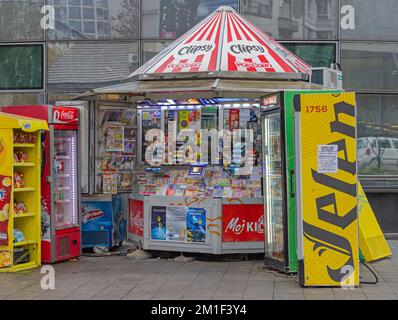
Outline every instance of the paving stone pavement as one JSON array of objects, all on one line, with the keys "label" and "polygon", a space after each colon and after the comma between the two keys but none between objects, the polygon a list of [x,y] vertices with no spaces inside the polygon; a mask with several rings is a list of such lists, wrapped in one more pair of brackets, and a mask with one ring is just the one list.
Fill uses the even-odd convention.
[{"label": "paving stone pavement", "polygon": [[[308,300],[319,299],[323,300],[348,299],[354,300],[375,299],[398,299],[398,241],[393,241],[388,241],[393,252],[393,257],[372,263],[371,267],[378,275],[379,283],[375,285],[363,284],[358,288],[354,289],[328,288],[301,288],[298,284],[297,276],[288,277],[263,268],[263,260],[235,261],[206,261],[178,262],[167,259],[134,260],[121,256],[99,257],[82,257],[76,261],[71,261],[54,265],[55,269],[55,290],[43,290],[40,284],[42,277],[39,269],[15,274],[0,274],[0,299],[55,300],[80,299],[109,300],[167,300],[264,300],[279,299]],[[373,281],[373,276],[365,267],[361,266],[361,281]]]}]

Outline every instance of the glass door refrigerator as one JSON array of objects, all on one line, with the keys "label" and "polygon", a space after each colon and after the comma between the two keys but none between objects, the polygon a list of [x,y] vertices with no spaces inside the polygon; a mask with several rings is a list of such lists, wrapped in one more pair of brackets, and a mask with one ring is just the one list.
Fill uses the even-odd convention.
[{"label": "glass door refrigerator", "polygon": [[284,272],[298,272],[297,238],[296,195],[296,183],[295,162],[296,158],[295,141],[295,118],[294,99],[297,95],[315,93],[339,93],[335,90],[326,91],[307,90],[303,91],[283,91],[261,97],[263,144],[263,179],[265,223],[265,265]]},{"label": "glass door refrigerator", "polygon": [[295,222],[294,166],[294,161],[293,110],[289,105],[284,102],[290,98],[283,93],[269,95],[261,98],[263,142],[262,144],[263,162],[263,186],[264,202],[265,224],[265,265],[274,269],[285,272],[297,272],[297,264]]},{"label": "glass door refrigerator", "polygon": [[80,202],[80,190],[78,162],[79,156],[79,109],[70,107],[58,107],[46,105],[38,105],[34,106],[23,106],[3,107],[2,110],[9,113],[46,120],[51,131],[42,133],[42,143],[41,150],[42,154],[41,173],[41,226],[42,248],[42,263],[52,263],[71,259],[81,255]]}]

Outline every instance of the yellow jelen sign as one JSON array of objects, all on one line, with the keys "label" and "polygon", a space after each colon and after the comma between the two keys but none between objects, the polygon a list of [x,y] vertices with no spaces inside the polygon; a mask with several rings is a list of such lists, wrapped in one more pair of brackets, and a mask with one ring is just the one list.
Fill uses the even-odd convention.
[{"label": "yellow jelen sign", "polygon": [[357,286],[359,282],[359,259],[358,234],[356,150],[356,118],[355,93],[323,93],[321,94],[302,94],[295,102],[296,114],[299,120],[296,124],[299,128],[296,148],[298,157],[297,161],[298,191],[299,203],[298,208],[299,238],[300,281],[303,286]]}]

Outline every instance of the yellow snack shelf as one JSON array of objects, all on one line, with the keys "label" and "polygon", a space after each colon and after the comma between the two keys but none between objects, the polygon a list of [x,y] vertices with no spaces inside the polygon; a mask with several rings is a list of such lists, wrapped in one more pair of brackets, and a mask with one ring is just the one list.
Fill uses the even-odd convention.
[{"label": "yellow snack shelf", "polygon": [[[0,112],[0,187],[5,190],[6,197],[0,201],[0,218],[2,222],[0,232],[2,241],[0,243],[0,272],[17,272],[41,266],[41,222],[40,165],[39,167],[41,152],[41,130],[49,130],[46,121],[11,115]],[[20,148],[26,148],[22,150],[28,154],[28,161],[23,163],[16,163],[14,160],[14,151],[20,151]],[[14,199],[25,204],[29,212],[22,214],[14,214],[13,209]],[[23,177],[26,187],[22,188],[14,188],[13,183],[14,174],[20,173]],[[14,229],[19,229],[27,240],[14,243]],[[34,143],[14,143],[14,137],[21,138],[27,137],[26,141],[34,141]],[[21,251],[25,252],[24,259],[20,259]]]},{"label": "yellow snack shelf", "polygon": [[14,247],[18,247],[28,245],[35,244],[36,241],[34,240],[26,240],[24,241],[18,242],[13,244]]},{"label": "yellow snack shelf", "polygon": [[35,165],[34,163],[30,162],[26,162],[22,163],[23,162],[19,163],[14,163],[13,166],[16,167],[34,167]]},{"label": "yellow snack shelf", "polygon": [[30,217],[37,215],[34,213],[24,213],[22,214],[13,214],[13,218],[16,219]]},{"label": "yellow snack shelf", "polygon": [[31,192],[35,191],[35,188],[31,187],[26,187],[24,188],[14,188],[13,191],[14,193],[21,192]]},{"label": "yellow snack shelf", "polygon": [[25,143],[15,143],[14,146],[14,148],[35,148],[35,144]]}]

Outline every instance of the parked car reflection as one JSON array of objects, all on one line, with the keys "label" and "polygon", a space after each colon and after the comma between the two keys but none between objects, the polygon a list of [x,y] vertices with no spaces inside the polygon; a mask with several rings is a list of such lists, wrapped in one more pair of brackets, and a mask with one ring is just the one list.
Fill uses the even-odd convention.
[{"label": "parked car reflection", "polygon": [[360,174],[398,174],[398,138],[384,137],[363,137],[358,139],[357,143],[358,151],[358,169]]}]

